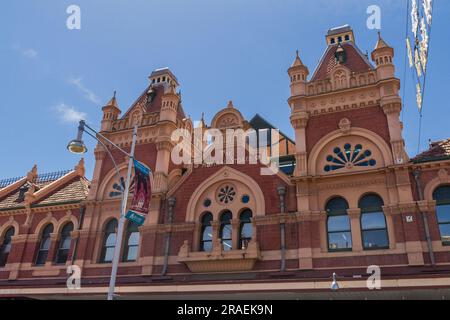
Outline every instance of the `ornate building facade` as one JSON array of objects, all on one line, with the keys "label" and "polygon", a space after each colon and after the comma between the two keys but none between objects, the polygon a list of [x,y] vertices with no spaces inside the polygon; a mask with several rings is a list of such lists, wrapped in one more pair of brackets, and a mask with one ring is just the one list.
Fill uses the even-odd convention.
[{"label": "ornate building facade", "polygon": [[[282,133],[278,142],[280,153],[279,172],[273,175],[260,175],[263,164],[197,164],[175,165],[170,158],[175,144],[170,135],[180,127],[191,133],[209,128],[224,129],[269,129],[274,127],[258,115],[248,122],[231,102],[215,115],[209,126],[203,121],[198,129],[184,114],[176,76],[167,68],[155,70],[145,91],[123,115],[115,97],[104,106],[101,133],[120,147],[130,150],[133,125],[139,125],[135,157],[153,171],[150,212],[143,226],[126,223],[116,290],[119,296],[147,298],[164,295],[168,297],[324,297],[329,293],[332,273],[336,273],[341,292],[361,298],[373,293],[366,286],[369,265],[381,267],[382,290],[374,293],[407,295],[412,292],[431,297],[446,291],[450,283],[450,140],[433,143],[429,150],[411,159],[407,155],[402,134],[400,82],[395,76],[394,51],[380,36],[370,58],[357,47],[354,34],[349,25],[329,30],[326,36],[327,47],[312,76],[297,54],[289,70],[291,123],[295,133],[294,141]],[[95,168],[91,182],[85,180],[83,160],[73,170],[60,174],[39,176],[35,166],[25,177],[0,183],[0,297],[102,297],[106,294],[114,249],[120,208],[122,178],[118,181],[114,165],[103,146],[95,147]],[[81,268],[81,289],[71,290],[66,287],[67,269],[72,264]],[[112,148],[111,152],[124,178],[128,159]]]}]

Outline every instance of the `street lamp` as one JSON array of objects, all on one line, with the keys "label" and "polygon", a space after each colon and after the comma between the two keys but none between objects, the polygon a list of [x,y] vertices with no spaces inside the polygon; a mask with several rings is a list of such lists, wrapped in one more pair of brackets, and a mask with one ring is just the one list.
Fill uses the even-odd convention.
[{"label": "street lamp", "polygon": [[339,286],[337,282],[337,277],[336,273],[333,273],[333,277],[332,275],[333,280],[331,286],[331,290],[336,291],[339,289]]},{"label": "street lamp", "polygon": [[109,300],[113,300],[117,273],[124,229],[127,200],[128,198],[133,161],[138,127],[135,125],[133,129],[131,151],[128,153],[101,134],[96,131],[86,124],[84,120],[79,121],[77,138],[68,143],[67,148],[70,152],[77,154],[83,154],[87,152],[87,148],[82,139],[83,132],[84,132],[99,142],[107,152],[113,163],[117,177],[120,182],[120,176],[118,167],[110,151],[103,141],[98,138],[101,138],[111,145],[129,157],[127,176],[125,187],[122,194],[120,219],[119,220],[116,241],[112,265],[111,275],[107,299]]}]

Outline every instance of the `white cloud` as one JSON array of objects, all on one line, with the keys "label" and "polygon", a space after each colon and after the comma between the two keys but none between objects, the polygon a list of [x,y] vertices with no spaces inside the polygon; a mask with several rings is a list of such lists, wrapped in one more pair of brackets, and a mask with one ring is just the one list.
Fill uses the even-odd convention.
[{"label": "white cloud", "polygon": [[27,58],[32,59],[33,59],[37,58],[38,54],[39,53],[35,50],[31,48],[27,49],[25,49],[21,51],[22,55]]},{"label": "white cloud", "polygon": [[69,123],[76,123],[83,119],[83,120],[86,119],[87,115],[86,113],[77,110],[73,107],[67,105],[63,103],[60,103],[60,104],[54,107],[54,109],[58,114],[59,117],[62,122]]},{"label": "white cloud", "polygon": [[36,59],[38,56],[38,51],[32,48],[24,48],[22,47],[18,44],[14,44],[12,47],[12,49],[18,52],[24,57],[30,59]]},{"label": "white cloud", "polygon": [[71,78],[67,81],[69,81],[69,83],[73,85],[77,88],[83,93],[85,98],[92,102],[96,104],[98,104],[101,102],[97,95],[90,90],[91,89],[86,88],[82,82],[82,78]]}]

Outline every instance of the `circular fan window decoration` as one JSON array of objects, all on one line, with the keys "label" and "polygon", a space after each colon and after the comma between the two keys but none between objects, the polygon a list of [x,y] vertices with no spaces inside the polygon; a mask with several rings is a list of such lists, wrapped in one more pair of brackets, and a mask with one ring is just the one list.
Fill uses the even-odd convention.
[{"label": "circular fan window decoration", "polygon": [[328,163],[324,168],[325,172],[335,171],[346,168],[350,169],[354,167],[373,167],[377,163],[375,159],[371,158],[372,153],[369,149],[364,150],[362,145],[360,144],[353,146],[349,143],[345,143],[343,151],[340,147],[335,147],[333,150],[333,155],[328,155],[326,159]]},{"label": "circular fan window decoration", "polygon": [[218,201],[223,204],[227,204],[232,202],[235,199],[236,193],[234,186],[230,185],[224,185],[219,188],[217,194]]}]

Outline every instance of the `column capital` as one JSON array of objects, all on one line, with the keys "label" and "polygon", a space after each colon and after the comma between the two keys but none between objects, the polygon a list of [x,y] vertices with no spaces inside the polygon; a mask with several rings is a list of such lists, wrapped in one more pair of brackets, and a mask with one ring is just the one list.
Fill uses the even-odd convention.
[{"label": "column capital", "polygon": [[173,143],[169,140],[161,140],[156,142],[156,147],[158,151],[164,150],[171,151],[173,147]]},{"label": "column capital", "polygon": [[386,115],[391,114],[399,114],[401,111],[402,107],[401,102],[394,102],[390,103],[382,104],[382,106],[383,110]]},{"label": "column capital", "polygon": [[306,127],[308,122],[309,116],[307,112],[301,111],[302,112],[297,112],[292,114],[290,118],[291,124],[294,128],[295,129],[301,129]]},{"label": "column capital", "polygon": [[355,219],[355,218],[359,219],[361,215],[361,209],[359,208],[349,208],[351,209],[347,209],[347,213],[350,218]]}]

